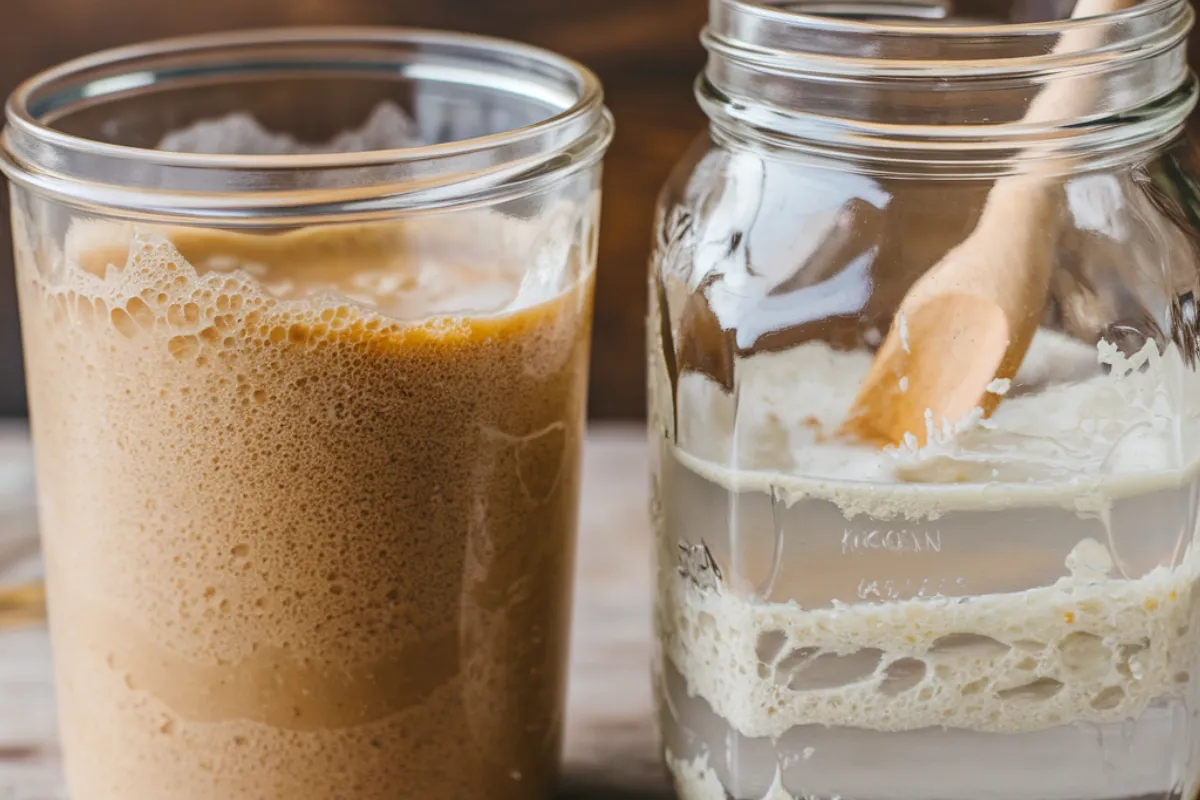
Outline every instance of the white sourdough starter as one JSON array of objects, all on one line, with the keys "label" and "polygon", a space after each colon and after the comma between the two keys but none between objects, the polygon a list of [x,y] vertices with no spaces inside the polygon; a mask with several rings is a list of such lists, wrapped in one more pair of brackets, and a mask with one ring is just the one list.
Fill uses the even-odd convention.
[{"label": "white sourdough starter", "polygon": [[1200,566],[1194,549],[1197,443],[1192,415],[1181,398],[1200,397],[1200,386],[1173,346],[1161,355],[1152,343],[1128,358],[1104,341],[1096,349],[1042,331],[1016,380],[989,387],[1007,398],[989,421],[973,416],[954,426],[932,426],[928,444],[881,451],[832,439],[870,364],[869,353],[838,353],[817,342],[739,362],[738,404],[706,377],[690,373],[680,378],[677,444],[661,443],[653,509],[660,533],[659,674],[667,761],[684,799],[816,796],[857,798],[922,797],[1125,797],[1164,792],[1187,781],[1178,769],[1188,760],[1182,701],[1194,667],[1194,588]]}]

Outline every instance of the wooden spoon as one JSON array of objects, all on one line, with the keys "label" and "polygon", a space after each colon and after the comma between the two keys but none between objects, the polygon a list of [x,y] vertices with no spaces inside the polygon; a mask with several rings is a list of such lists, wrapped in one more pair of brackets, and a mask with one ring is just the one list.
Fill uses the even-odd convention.
[{"label": "wooden spoon", "polygon": [[[956,423],[976,407],[990,415],[1002,397],[988,388],[995,379],[1013,379],[1028,349],[1045,305],[1055,254],[1055,235],[1046,222],[1056,211],[1055,191],[1062,179],[1028,172],[998,179],[992,187],[975,230],[909,289],[842,428],[843,434],[882,445],[901,443],[909,432],[925,445],[927,415],[938,428],[946,421]],[[1031,103],[1022,122],[1043,122],[1082,113],[1095,92],[1095,81],[1068,80],[1049,84]],[[1093,49],[1102,43],[1101,25],[1071,29],[1060,37],[1053,53],[1067,53]],[[1078,0],[1071,17],[1082,18],[1115,12],[1134,4],[1138,0]]]}]

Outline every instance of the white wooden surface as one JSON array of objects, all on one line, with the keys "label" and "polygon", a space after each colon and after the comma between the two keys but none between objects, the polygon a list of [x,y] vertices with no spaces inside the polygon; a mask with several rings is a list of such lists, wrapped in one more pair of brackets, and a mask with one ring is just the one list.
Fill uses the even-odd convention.
[{"label": "white wooden surface", "polygon": [[[602,427],[593,431],[586,454],[566,752],[566,772],[560,797],[575,800],[654,800],[669,797],[657,760],[649,689],[650,609],[649,531],[646,513],[648,481],[644,430],[633,427]],[[61,781],[55,731],[50,651],[43,626],[0,628],[0,800],[67,800]],[[31,521],[21,502],[2,504],[5,488],[28,499],[27,475],[12,472],[25,458],[23,430],[0,427],[0,459],[7,459],[9,473],[0,465],[0,564],[13,561],[11,543],[25,537]],[[37,575],[36,557],[27,557],[15,571],[0,569],[0,586]]]}]

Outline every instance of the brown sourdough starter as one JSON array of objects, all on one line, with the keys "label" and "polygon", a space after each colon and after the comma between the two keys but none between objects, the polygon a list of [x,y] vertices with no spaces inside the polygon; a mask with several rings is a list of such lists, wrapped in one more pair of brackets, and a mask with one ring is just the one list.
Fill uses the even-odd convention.
[{"label": "brown sourdough starter", "polygon": [[[40,251],[44,276],[25,258],[19,274],[68,780],[74,800],[483,799],[545,796],[558,759],[590,322],[591,270],[581,266],[570,289],[497,315],[436,316],[449,309],[502,307],[516,295],[522,267],[447,256],[473,247],[486,254],[491,234],[432,224],[308,231],[271,237],[178,231],[169,238],[105,225],[75,225],[62,255]],[[344,297],[377,301],[388,318]]]}]

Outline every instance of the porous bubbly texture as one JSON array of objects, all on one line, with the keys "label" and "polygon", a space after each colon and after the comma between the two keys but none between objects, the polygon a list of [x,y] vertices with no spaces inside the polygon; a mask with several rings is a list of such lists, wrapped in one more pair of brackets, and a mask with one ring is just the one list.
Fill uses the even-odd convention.
[{"label": "porous bubbly texture", "polygon": [[479,213],[488,231],[433,220],[255,235],[77,223],[57,248],[50,233],[18,226],[18,270],[67,775],[74,800],[206,800],[543,797],[554,777],[559,747],[592,286],[590,263],[548,271],[482,257],[520,222]]},{"label": "porous bubbly texture", "polygon": [[708,755],[702,755],[690,761],[676,757],[668,751],[665,755],[665,762],[675,781],[680,795],[691,800],[726,800],[727,796],[724,787],[715,772],[708,766]]},{"label": "porous bubbly texture", "polygon": [[[735,398],[704,375],[684,374],[679,380],[677,441],[661,441],[653,510],[659,533],[659,582],[656,621],[666,668],[741,736],[774,740],[802,726],[827,726],[895,733],[944,727],[993,734],[1039,731],[1076,722],[1115,723],[1137,718],[1152,705],[1181,698],[1192,679],[1200,562],[1193,544],[1198,432],[1188,402],[1198,391],[1195,374],[1172,345],[1122,353],[1104,341],[1095,349],[1043,330],[1016,380],[988,388],[1009,396],[989,421],[977,415],[950,425],[932,425],[928,445],[879,450],[835,437],[871,360],[865,352],[837,352],[818,342],[741,361]],[[668,759],[685,797],[707,797],[713,777],[701,760]],[[901,581],[907,575],[967,575],[976,592],[957,584]],[[759,563],[771,563],[766,583],[747,579]],[[845,580],[863,575],[857,594],[840,592]],[[664,399],[671,389],[652,383],[652,396]],[[905,589],[881,592],[884,576]]]},{"label": "porous bubbly texture", "polygon": [[[762,353],[740,362],[738,400],[701,374],[687,373],[679,378],[679,455],[693,471],[733,491],[781,491],[791,505],[806,498],[833,501],[848,519],[861,514],[878,519],[936,519],[950,511],[1012,508],[1058,502],[1082,511],[1103,515],[1117,498],[1147,493],[1200,467],[1200,433],[1187,402],[1200,391],[1200,375],[1186,365],[1174,344],[1161,353],[1153,341],[1128,356],[1103,340],[1095,348],[1045,329],[1038,334],[1012,386],[995,381],[990,388],[1008,395],[989,420],[976,413],[952,422],[928,420],[928,445],[917,448],[914,437],[898,448],[877,449],[838,438],[835,434],[853,403],[859,383],[872,362],[869,352],[840,352],[816,341],[783,353]],[[1004,491],[978,491],[983,484],[1003,485]]]},{"label": "porous bubbly texture", "polygon": [[[777,737],[796,726],[815,724],[898,732],[941,726],[997,733],[1021,733],[1076,721],[1118,721],[1139,715],[1152,701],[1181,694],[1188,680],[1193,649],[1188,634],[1198,565],[1189,562],[1176,569],[1162,568],[1136,580],[1103,580],[1083,569],[1050,586],[1008,594],[962,598],[928,598],[803,610],[784,603],[758,603],[682,580],[676,581],[667,603],[665,654],[687,682],[689,693],[702,697],[739,732],[748,737]],[[1105,549],[1090,539],[1078,547],[1085,552]]]}]

